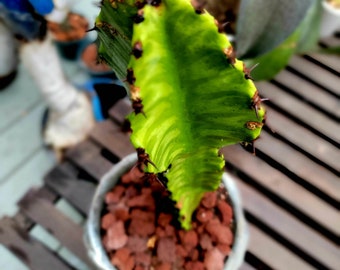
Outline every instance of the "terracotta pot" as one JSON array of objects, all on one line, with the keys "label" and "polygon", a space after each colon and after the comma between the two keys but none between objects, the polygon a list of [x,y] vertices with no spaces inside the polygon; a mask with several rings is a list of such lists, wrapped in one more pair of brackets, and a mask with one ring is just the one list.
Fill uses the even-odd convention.
[{"label": "terracotta pot", "polygon": [[[84,240],[87,247],[89,256],[92,260],[98,269],[105,270],[114,270],[118,269],[112,265],[106,252],[102,244],[102,239],[100,234],[101,230],[101,219],[105,196],[117,183],[121,176],[132,168],[136,164],[137,158],[137,154],[131,154],[117,164],[107,173],[103,177],[100,182],[96,191],[90,208],[87,222],[85,227],[84,236]],[[227,189],[233,206],[234,216],[234,220],[236,227],[232,249],[224,266],[224,270],[234,270],[239,268],[243,262],[245,253],[247,248],[248,236],[248,231],[242,208],[239,194],[236,186],[233,180],[225,173],[223,175],[223,183]]]},{"label": "terracotta pot", "polygon": [[88,20],[83,16],[79,14],[73,13],[69,13],[66,19],[63,23],[48,22],[48,28],[51,33],[60,53],[64,58],[74,60],[78,56],[80,48],[87,42],[86,32],[89,28]]},{"label": "terracotta pot", "polygon": [[321,38],[325,38],[331,36],[338,30],[340,30],[340,7],[336,7],[329,3],[328,1],[324,0],[323,2],[322,0],[323,12],[320,30],[320,36]]}]

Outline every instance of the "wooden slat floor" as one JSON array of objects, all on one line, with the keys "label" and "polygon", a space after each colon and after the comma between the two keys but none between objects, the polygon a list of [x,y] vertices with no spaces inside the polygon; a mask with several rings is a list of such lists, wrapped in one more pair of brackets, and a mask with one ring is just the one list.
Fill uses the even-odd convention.
[{"label": "wooden slat floor", "polygon": [[[221,150],[226,160],[226,169],[236,181],[242,196],[246,217],[249,223],[250,241],[244,264],[240,269],[340,269],[340,253],[338,245],[340,230],[339,202],[340,196],[340,136],[339,116],[340,112],[340,57],[314,54],[306,56],[295,56],[287,68],[271,81],[257,84],[260,94],[271,99],[265,104],[268,109],[267,125],[260,139],[256,141],[256,155],[238,145],[227,147]],[[61,198],[66,201],[85,219],[90,202],[97,183],[103,174],[123,157],[134,151],[127,136],[121,128],[124,117],[129,110],[129,102],[124,98],[110,109],[110,118],[96,125],[89,138],[67,152],[65,161],[52,169],[44,178],[44,185],[27,193],[20,201],[18,214],[11,218],[7,217],[0,220],[0,242],[4,245],[24,263],[33,269],[75,269],[74,265],[28,233],[37,224],[43,227],[83,264],[79,269],[94,269],[87,257],[82,240],[82,225],[60,212],[55,205]]]}]

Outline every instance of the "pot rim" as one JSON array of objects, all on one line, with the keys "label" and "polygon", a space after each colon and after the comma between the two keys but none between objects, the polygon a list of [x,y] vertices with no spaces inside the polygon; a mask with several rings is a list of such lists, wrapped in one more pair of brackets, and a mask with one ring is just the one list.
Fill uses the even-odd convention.
[{"label": "pot rim", "polygon": [[[133,153],[123,158],[120,162],[116,164],[102,177],[93,197],[84,230],[84,242],[88,250],[88,254],[98,269],[105,270],[117,270],[117,268],[112,265],[102,244],[100,233],[100,218],[105,196],[108,190],[114,187],[122,175],[130,169],[137,162],[137,154]],[[234,213],[236,228],[234,236],[234,241],[231,252],[224,267],[224,270],[234,270],[239,268],[243,262],[247,247],[249,236],[249,232],[243,212],[240,195],[235,182],[227,173],[223,173],[222,180],[228,191],[231,201]]]}]

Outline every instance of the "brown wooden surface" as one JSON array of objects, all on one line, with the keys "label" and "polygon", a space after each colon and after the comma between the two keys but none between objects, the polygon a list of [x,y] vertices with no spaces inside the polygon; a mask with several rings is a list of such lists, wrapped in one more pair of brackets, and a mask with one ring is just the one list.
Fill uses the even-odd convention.
[{"label": "brown wooden surface", "polygon": [[[268,109],[267,126],[260,139],[256,141],[256,156],[237,145],[221,149],[226,159],[226,169],[235,180],[242,196],[246,217],[249,221],[250,241],[245,261],[240,270],[267,269],[328,269],[335,270],[340,269],[340,254],[337,243],[340,230],[339,202],[340,198],[340,127],[339,123],[340,107],[339,99],[340,89],[340,58],[335,56],[314,54],[306,56],[295,56],[287,68],[272,81],[257,84],[261,96],[270,98],[266,105]],[[13,218],[4,218],[0,220],[0,241],[20,259],[32,269],[73,269],[70,265],[40,242],[29,235],[29,231],[36,225],[40,225],[58,239],[63,247],[67,248],[92,269],[82,241],[82,227],[65,216],[56,206],[57,199],[64,199],[85,217],[98,181],[115,163],[128,154],[134,152],[127,134],[120,129],[126,114],[131,111],[128,100],[124,99],[116,103],[109,112],[110,118],[96,125],[88,139],[68,151],[64,162],[58,165],[45,176],[45,186],[29,193],[19,202],[20,210]],[[326,45],[339,44],[339,39],[333,38]]]}]

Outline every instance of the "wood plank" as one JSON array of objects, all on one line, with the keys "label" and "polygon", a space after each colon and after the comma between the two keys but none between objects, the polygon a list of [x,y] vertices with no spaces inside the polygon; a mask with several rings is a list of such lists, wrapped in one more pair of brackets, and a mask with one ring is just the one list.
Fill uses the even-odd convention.
[{"label": "wood plank", "polygon": [[315,269],[300,259],[293,253],[289,250],[279,244],[260,230],[254,226],[250,224],[249,226],[250,236],[250,240],[248,250],[250,252],[263,261],[273,269],[278,270],[296,269],[303,270]]},{"label": "wood plank", "polygon": [[257,268],[255,268],[251,265],[246,262],[244,262],[239,269],[240,270],[254,270]]},{"label": "wood plank", "polygon": [[336,200],[340,200],[340,195],[338,191],[340,190],[340,182],[338,177],[325,168],[314,162],[305,156],[301,153],[293,149],[279,140],[272,137],[266,132],[261,133],[261,139],[256,142],[256,147],[267,155],[275,160],[300,177],[304,179],[330,196]]},{"label": "wood plank", "polygon": [[26,265],[30,268],[36,270],[71,270],[72,268],[45,247],[39,242],[35,240],[28,235],[26,231],[22,231],[15,223],[14,221],[9,218],[5,217],[0,220],[0,243],[7,247],[12,253]]},{"label": "wood plank", "polygon": [[[243,150],[240,146],[237,145],[233,146],[229,146],[221,150],[226,160],[242,171],[250,176],[267,189],[292,205],[323,226],[332,232],[336,235],[340,235],[340,217],[338,211],[299,185],[292,181],[285,175],[282,172],[278,171],[260,159]],[[336,189],[337,192],[340,189]]]},{"label": "wood plank", "polygon": [[269,98],[271,102],[277,105],[283,109],[294,115],[294,116],[315,129],[319,131],[336,142],[340,142],[340,125],[334,121],[319,112],[315,109],[303,103],[294,97],[288,94],[278,87],[272,84],[265,82],[257,83],[257,87],[263,97]]},{"label": "wood plank", "polygon": [[66,158],[70,160],[92,176],[98,181],[99,181],[102,176],[112,167],[112,163],[103,157],[101,155],[101,148],[90,141],[86,140],[78,144],[74,147],[69,149],[66,154]]},{"label": "wood plank", "polygon": [[109,120],[107,120],[97,124],[89,136],[98,143],[110,151],[116,156],[120,159],[124,158],[126,156],[131,153],[135,152],[135,150],[132,146],[129,139],[128,135],[126,133],[122,132],[120,127],[116,124]]},{"label": "wood plank", "polygon": [[128,98],[126,98],[119,100],[109,111],[109,116],[115,121],[119,124],[121,124],[125,121],[125,117],[130,113],[132,112],[132,109],[131,104]]},{"label": "wood plank", "polygon": [[[340,171],[340,151],[333,145],[311,132],[307,129],[297,124],[282,114],[270,108],[267,108],[267,120],[266,122],[271,129],[302,149],[309,153],[321,161],[325,163],[336,170]],[[286,155],[280,155],[284,157]],[[260,140],[260,142],[264,140]]]},{"label": "wood plank", "polygon": [[[262,222],[309,255],[331,269],[340,269],[340,251],[333,242],[332,243],[317,232],[307,226],[283,209],[279,207],[258,192],[250,186],[246,184],[238,178],[232,177],[236,180],[243,199],[243,204],[244,208]],[[301,268],[288,267],[285,269],[299,269]]]},{"label": "wood plank", "polygon": [[91,265],[91,263],[87,255],[87,251],[83,243],[83,229],[78,225],[55,208],[53,204],[44,199],[38,197],[34,190],[32,190],[25,195],[19,203],[21,210],[30,218],[43,227],[49,232],[53,235],[67,248],[86,264]]},{"label": "wood plank", "polygon": [[[308,54],[308,56],[325,65],[333,69],[334,71],[339,72],[340,72],[340,57],[337,55],[333,54],[329,54],[323,53],[325,54],[319,53],[310,53],[312,54]],[[340,44],[337,45],[340,46]]]},{"label": "wood plank", "polygon": [[62,169],[57,168],[51,173],[46,176],[44,180],[45,180],[46,185],[52,189],[64,198],[72,205],[84,215],[87,215],[88,211],[90,207],[91,201],[96,188],[96,185],[88,181],[83,180],[74,178],[71,178],[65,174]]},{"label": "wood plank", "polygon": [[[286,70],[282,70],[274,79],[280,83],[289,88],[304,99],[303,102],[307,101],[312,103],[318,106],[329,113],[336,116],[338,119],[340,116],[340,104],[338,100],[328,93],[308,81],[304,80],[291,72]],[[340,84],[340,79],[338,83]]]},{"label": "wood plank", "polygon": [[294,56],[289,60],[289,65],[312,80],[323,86],[332,92],[337,95],[340,95],[339,78],[335,75],[303,58],[298,56]]}]

